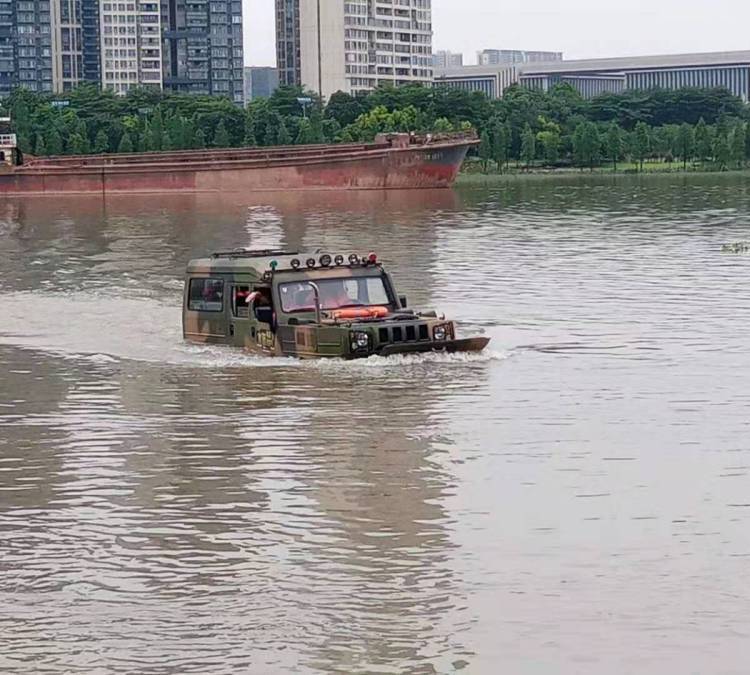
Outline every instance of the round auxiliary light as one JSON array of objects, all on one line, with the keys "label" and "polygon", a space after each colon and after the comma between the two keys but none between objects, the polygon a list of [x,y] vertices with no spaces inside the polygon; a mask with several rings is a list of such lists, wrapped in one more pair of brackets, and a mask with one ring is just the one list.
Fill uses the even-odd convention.
[{"label": "round auxiliary light", "polygon": [[363,349],[368,347],[370,339],[368,334],[364,332],[355,332],[353,335],[353,344],[356,348]]},{"label": "round auxiliary light", "polygon": [[360,260],[358,255],[354,254],[351,254],[348,259],[350,265],[354,265],[358,264]]},{"label": "round auxiliary light", "polygon": [[339,266],[343,265],[344,261],[344,257],[341,255],[336,255],[334,259],[335,266]]},{"label": "round auxiliary light", "polygon": [[320,257],[319,262],[322,267],[328,267],[332,264],[332,258],[329,254],[325,254]]},{"label": "round auxiliary light", "polygon": [[295,258],[296,259],[292,259],[290,264],[291,264],[292,269],[296,270],[300,268],[301,264],[300,260]]},{"label": "round auxiliary light", "polygon": [[446,326],[439,325],[434,328],[433,332],[433,336],[436,341],[445,341],[447,337]]},{"label": "round auxiliary light", "polygon": [[311,269],[315,267],[316,263],[315,259],[313,258],[308,258],[306,262],[307,267]]},{"label": "round auxiliary light", "polygon": [[377,264],[377,255],[373,252],[371,252],[368,257],[368,262],[373,265]]}]

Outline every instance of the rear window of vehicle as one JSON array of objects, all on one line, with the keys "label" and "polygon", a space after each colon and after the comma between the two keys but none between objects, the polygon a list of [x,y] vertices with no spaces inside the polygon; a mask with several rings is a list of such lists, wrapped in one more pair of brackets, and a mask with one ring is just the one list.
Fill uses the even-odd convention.
[{"label": "rear window of vehicle", "polygon": [[224,283],[223,279],[207,278],[201,279],[190,279],[189,290],[188,309],[192,311],[211,312],[219,312],[223,311],[224,288]]}]

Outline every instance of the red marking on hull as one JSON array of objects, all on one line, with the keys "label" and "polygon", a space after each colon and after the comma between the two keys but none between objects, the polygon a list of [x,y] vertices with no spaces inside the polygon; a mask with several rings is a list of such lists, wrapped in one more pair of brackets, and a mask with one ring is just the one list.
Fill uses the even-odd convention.
[{"label": "red marking on hull", "polygon": [[181,192],[229,192],[297,190],[446,188],[453,183],[469,147],[477,143],[473,140],[464,139],[397,148],[380,145],[360,146],[309,146],[298,148],[245,149],[220,151],[196,151],[34,159],[27,164],[0,173],[0,194],[93,194],[117,194]]}]

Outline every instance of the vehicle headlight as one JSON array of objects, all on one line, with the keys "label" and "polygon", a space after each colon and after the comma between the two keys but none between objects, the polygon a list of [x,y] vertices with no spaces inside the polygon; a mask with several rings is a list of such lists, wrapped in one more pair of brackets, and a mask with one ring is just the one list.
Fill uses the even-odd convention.
[{"label": "vehicle headlight", "polygon": [[447,331],[445,325],[438,325],[433,328],[433,339],[436,341],[445,341],[447,337]]},{"label": "vehicle headlight", "polygon": [[351,336],[351,341],[353,349],[364,349],[369,347],[370,341],[370,337],[368,333],[364,332],[353,332]]}]

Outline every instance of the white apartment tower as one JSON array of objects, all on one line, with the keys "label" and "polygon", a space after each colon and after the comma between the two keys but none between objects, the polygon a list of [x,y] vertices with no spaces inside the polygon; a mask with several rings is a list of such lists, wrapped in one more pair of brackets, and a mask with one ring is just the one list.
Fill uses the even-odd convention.
[{"label": "white apartment tower", "polygon": [[100,3],[101,66],[101,77],[102,87],[124,95],[131,87],[144,86],[162,88],[162,46],[161,9],[159,0],[128,0],[124,2],[113,2],[105,1]]},{"label": "white apartment tower", "polygon": [[[318,92],[326,99],[339,90],[350,93],[369,91],[383,84],[431,83],[432,79],[432,33],[431,0],[277,0],[277,16],[297,10],[298,5],[299,55],[300,82],[303,86]],[[290,43],[290,35],[284,35],[285,42]]]}]

